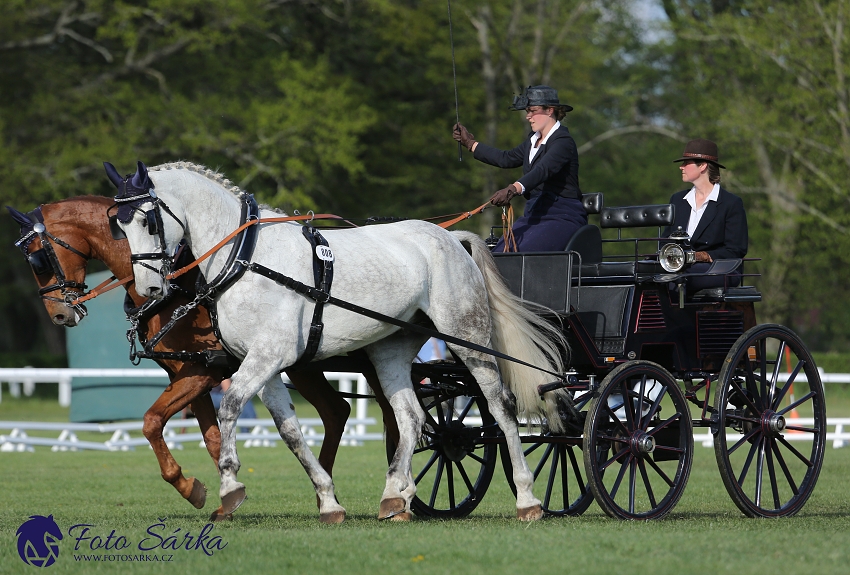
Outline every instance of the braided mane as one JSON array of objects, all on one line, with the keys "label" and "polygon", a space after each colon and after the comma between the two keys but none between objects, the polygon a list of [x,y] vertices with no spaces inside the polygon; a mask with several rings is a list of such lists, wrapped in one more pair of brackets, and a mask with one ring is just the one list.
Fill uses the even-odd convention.
[{"label": "braided mane", "polygon": [[[248,193],[242,190],[222,174],[198,164],[185,161],[178,161],[159,165],[148,168],[150,172],[179,169],[195,172],[220,185],[235,196],[241,199],[242,194]],[[260,208],[269,210],[280,214],[287,215],[284,211],[279,208],[273,207],[266,204],[260,204]]]},{"label": "braided mane", "polygon": [[159,165],[148,168],[151,171],[160,171],[176,169],[181,169],[195,172],[219,184],[237,197],[240,197],[244,192],[223,175],[204,166],[184,161],[179,161]]}]

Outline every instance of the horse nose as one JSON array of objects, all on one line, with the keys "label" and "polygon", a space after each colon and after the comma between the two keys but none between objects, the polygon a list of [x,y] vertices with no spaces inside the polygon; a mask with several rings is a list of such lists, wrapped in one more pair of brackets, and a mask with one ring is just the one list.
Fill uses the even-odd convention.
[{"label": "horse nose", "polygon": [[66,313],[55,313],[51,318],[53,323],[58,326],[63,326],[72,327],[76,325],[76,316],[72,313],[64,314]]},{"label": "horse nose", "polygon": [[146,296],[150,298],[157,299],[161,299],[163,296],[161,287],[156,286],[150,286],[147,290]]}]

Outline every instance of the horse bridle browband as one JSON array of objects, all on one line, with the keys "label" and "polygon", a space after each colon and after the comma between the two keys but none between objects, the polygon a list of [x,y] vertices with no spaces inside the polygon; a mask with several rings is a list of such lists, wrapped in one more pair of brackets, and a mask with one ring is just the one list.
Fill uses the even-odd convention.
[{"label": "horse bridle browband", "polygon": [[[57,281],[38,290],[39,296],[43,299],[63,303],[70,306],[82,316],[88,315],[84,305],[75,301],[84,294],[88,286],[84,283],[67,280],[64,271],[52,245],[54,243],[88,261],[91,257],[84,254],[66,242],[48,232],[44,223],[43,215],[40,206],[26,215],[32,223],[32,228],[24,233],[15,244],[22,252],[36,275],[40,276],[52,271]],[[42,247],[30,253],[26,250],[36,237],[40,238]],[[58,290],[61,292],[62,298],[46,295]]]},{"label": "horse bridle browband", "polygon": [[[160,252],[155,252],[131,254],[131,263],[140,265],[163,276],[170,271],[173,259],[168,253],[164,232],[163,220],[161,214],[162,209],[180,225],[185,235],[186,227],[166,204],[157,196],[152,185],[145,193],[129,196],[119,194],[113,198],[116,203],[108,211],[117,205],[120,209],[124,204],[131,209],[131,213],[138,211],[144,215],[143,226],[147,227],[150,235],[157,235],[160,243]],[[109,216],[110,230],[114,239],[125,239],[126,235],[118,224],[119,214]],[[162,266],[158,270],[144,260],[157,260],[162,262]],[[150,202],[154,206],[148,210],[142,210],[141,206]],[[121,219],[122,223],[128,223],[132,217],[130,214],[130,219]]]}]

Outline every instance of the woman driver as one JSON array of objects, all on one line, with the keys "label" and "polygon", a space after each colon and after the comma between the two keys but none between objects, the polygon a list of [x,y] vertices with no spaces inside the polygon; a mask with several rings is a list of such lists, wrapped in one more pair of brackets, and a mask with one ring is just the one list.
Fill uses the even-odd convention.
[{"label": "woman driver", "polygon": [[[578,157],[576,145],[567,128],[561,121],[573,107],[559,102],[557,91],[547,86],[529,86],[525,92],[513,100],[512,110],[524,110],[532,131],[527,138],[514,149],[505,151],[477,142],[464,126],[457,124],[453,127],[453,137],[472,152],[476,159],[485,163],[503,168],[523,167],[523,176],[509,186],[496,192],[489,201],[495,206],[507,206],[512,198],[521,194],[527,199],[524,216],[516,220],[512,229],[519,252],[563,251],[570,237],[581,227],[587,224],[587,214],[582,203],[578,179]],[[493,251],[504,251],[504,240],[500,239]]]}]

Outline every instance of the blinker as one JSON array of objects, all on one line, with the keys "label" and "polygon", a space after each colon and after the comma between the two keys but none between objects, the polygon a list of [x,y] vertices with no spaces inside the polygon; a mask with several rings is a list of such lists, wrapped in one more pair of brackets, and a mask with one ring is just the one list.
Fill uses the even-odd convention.
[{"label": "blinker", "polygon": [[157,219],[157,215],[155,210],[150,210],[145,213],[145,220],[143,223],[148,229],[150,235],[157,235],[159,232],[159,228]]},{"label": "blinker", "polygon": [[118,222],[118,215],[113,215],[108,218],[110,231],[113,239],[118,240],[126,239],[126,235],[119,225]]},{"label": "blinker", "polygon": [[36,275],[44,275],[51,271],[50,261],[45,249],[42,248],[26,255],[27,259],[33,270]]}]

